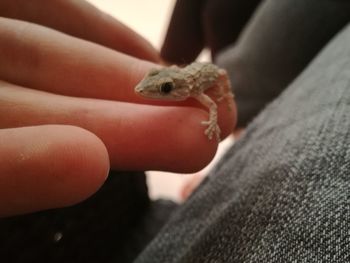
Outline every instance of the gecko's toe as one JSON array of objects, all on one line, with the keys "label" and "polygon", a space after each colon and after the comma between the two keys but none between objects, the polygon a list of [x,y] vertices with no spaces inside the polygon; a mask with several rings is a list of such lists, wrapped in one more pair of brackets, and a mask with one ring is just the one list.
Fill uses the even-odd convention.
[{"label": "gecko's toe", "polygon": [[209,126],[211,122],[209,121],[203,121],[200,123],[204,126]]},{"label": "gecko's toe", "polygon": [[212,137],[213,139],[214,133],[217,138],[219,142],[220,140],[220,134],[221,132],[219,126],[215,124],[209,124],[209,126],[205,131],[205,136],[206,134],[211,141]]}]

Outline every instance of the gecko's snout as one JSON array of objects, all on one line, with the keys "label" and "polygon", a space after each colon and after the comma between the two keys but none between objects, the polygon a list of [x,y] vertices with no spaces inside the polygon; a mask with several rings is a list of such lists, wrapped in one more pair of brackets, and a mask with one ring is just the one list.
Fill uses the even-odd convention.
[{"label": "gecko's snout", "polygon": [[135,92],[138,93],[142,93],[143,91],[143,90],[142,86],[138,85],[135,87]]}]

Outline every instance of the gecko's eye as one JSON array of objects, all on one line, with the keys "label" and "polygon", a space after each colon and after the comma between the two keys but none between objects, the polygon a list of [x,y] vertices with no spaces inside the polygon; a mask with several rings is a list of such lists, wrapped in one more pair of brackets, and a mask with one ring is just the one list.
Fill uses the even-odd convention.
[{"label": "gecko's eye", "polygon": [[162,83],[160,87],[160,92],[163,94],[167,94],[171,92],[173,90],[174,86],[172,82],[164,82],[166,83]]}]

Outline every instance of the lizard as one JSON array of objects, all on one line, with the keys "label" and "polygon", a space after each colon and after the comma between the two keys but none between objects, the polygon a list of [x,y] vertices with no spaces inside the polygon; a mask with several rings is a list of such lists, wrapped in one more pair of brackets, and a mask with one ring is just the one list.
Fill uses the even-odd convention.
[{"label": "lizard", "polygon": [[231,84],[226,71],[211,63],[194,62],[183,68],[174,65],[169,67],[157,68],[151,69],[139,83],[135,87],[135,92],[141,96],[146,98],[162,100],[181,101],[191,97],[197,100],[209,110],[209,120],[200,122],[207,127],[204,133],[211,140],[214,134],[219,142],[220,140],[220,129],[217,122],[218,117],[217,110],[217,105],[213,99],[203,92],[216,87],[217,100],[218,102],[225,98],[227,100],[230,110],[233,97],[231,89]]}]

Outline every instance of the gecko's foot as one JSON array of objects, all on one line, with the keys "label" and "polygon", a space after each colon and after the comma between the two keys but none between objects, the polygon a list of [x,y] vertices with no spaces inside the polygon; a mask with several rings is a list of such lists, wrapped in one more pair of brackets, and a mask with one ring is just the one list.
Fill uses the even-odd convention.
[{"label": "gecko's foot", "polygon": [[202,121],[202,125],[208,126],[204,133],[208,136],[209,140],[212,140],[214,133],[216,137],[218,142],[220,141],[220,135],[221,131],[218,125],[215,121]]},{"label": "gecko's foot", "polygon": [[219,102],[220,102],[226,97],[221,95],[218,97],[217,97],[216,101]]}]

